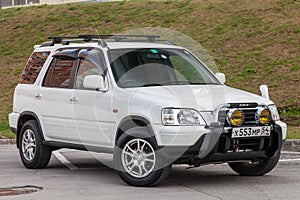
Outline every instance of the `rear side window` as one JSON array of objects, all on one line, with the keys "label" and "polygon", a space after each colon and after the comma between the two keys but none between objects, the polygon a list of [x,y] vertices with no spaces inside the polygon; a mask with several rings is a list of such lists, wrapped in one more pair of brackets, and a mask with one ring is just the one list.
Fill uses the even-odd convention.
[{"label": "rear side window", "polygon": [[48,70],[43,83],[43,86],[48,87],[65,88],[69,88],[71,78],[72,70],[75,60],[76,59],[60,58],[54,58]]},{"label": "rear side window", "polygon": [[24,84],[33,84],[36,80],[44,64],[50,53],[51,52],[34,52],[29,58],[27,63],[22,73],[19,83]]}]

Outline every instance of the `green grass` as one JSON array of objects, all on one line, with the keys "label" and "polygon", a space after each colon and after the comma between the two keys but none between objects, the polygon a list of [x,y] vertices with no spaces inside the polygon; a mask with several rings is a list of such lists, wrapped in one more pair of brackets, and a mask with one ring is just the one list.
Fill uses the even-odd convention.
[{"label": "green grass", "polygon": [[[291,117],[300,118],[300,107],[290,107],[286,109],[279,109],[280,114],[284,117]],[[300,123],[299,124],[300,126]]]},{"label": "green grass", "polygon": [[280,109],[279,110],[281,119],[284,121],[288,122],[288,128],[287,139],[300,139],[300,107],[288,107],[290,108]]},{"label": "green grass", "polygon": [[300,139],[300,127],[290,126],[288,128],[287,139]]},{"label": "green grass", "polygon": [[6,123],[1,123],[0,126],[0,135],[5,137],[8,138],[14,138],[15,136],[15,134],[11,132],[11,131],[8,124]]},{"label": "green grass", "polygon": [[292,126],[299,127],[299,112],[292,109],[300,107],[300,88],[299,79],[300,69],[299,65],[300,61],[299,45],[300,37],[300,2],[293,0],[245,0],[242,4],[237,0],[190,0],[142,1],[131,1],[100,3],[88,3],[57,5],[49,5],[4,9],[0,10],[0,85],[0,116],[1,134],[9,134],[7,125],[7,115],[12,109],[12,102],[13,90],[18,82],[19,75],[35,45],[45,41],[48,36],[55,35],[98,34],[96,33],[109,34],[120,33],[134,28],[151,27],[169,28],[183,33],[200,43],[214,59],[219,70],[225,73],[227,77],[227,85],[242,89],[259,94],[259,84],[269,84],[270,97],[281,110],[282,119]]}]

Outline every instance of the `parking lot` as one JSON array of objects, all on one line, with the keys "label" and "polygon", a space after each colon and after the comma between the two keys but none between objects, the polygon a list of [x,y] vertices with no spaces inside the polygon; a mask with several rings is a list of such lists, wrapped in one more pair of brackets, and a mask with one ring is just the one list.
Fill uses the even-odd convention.
[{"label": "parking lot", "polygon": [[29,194],[14,196],[8,196],[0,197],[0,199],[12,199],[16,200],[23,199],[29,200],[42,199],[64,199],[62,200],[90,199],[170,199],[174,200],[179,199],[228,199],[232,200],[237,199],[299,199],[300,193],[300,177],[299,173],[300,161],[300,153],[294,152],[283,152],[279,165],[268,175],[261,177],[243,177],[236,174],[225,164],[219,165],[209,165],[198,168],[189,169],[185,169],[186,166],[174,166],[172,171],[167,181],[164,185],[152,188],[141,188],[131,187],[122,182],[115,171],[102,163],[110,164],[110,156],[103,154],[97,154],[86,152],[62,149],[52,155],[52,158],[47,168],[42,170],[29,170],[24,168],[19,158],[17,148],[13,145],[0,145],[0,188],[31,185],[44,188],[41,191]]}]

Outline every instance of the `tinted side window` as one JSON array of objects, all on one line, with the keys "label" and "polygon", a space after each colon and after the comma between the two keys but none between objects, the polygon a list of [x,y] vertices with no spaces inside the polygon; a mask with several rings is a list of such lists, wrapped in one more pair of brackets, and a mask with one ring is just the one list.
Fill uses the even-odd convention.
[{"label": "tinted side window", "polygon": [[54,58],[48,70],[43,83],[43,86],[48,87],[67,88],[69,88],[70,81],[72,69],[75,61],[74,59],[56,58]]},{"label": "tinted side window", "polygon": [[78,89],[84,89],[83,85],[83,81],[86,76],[89,75],[100,75],[100,71],[96,64],[92,62],[87,59],[85,60],[81,60],[78,70],[75,83],[75,88]]},{"label": "tinted side window", "polygon": [[44,64],[50,53],[51,52],[34,52],[29,58],[27,63],[21,75],[19,83],[26,84],[33,84],[36,80]]},{"label": "tinted side window", "polygon": [[100,49],[94,48],[96,49],[84,49],[80,50],[78,57],[80,58],[79,61],[79,66],[76,75],[75,79],[74,88],[79,89],[84,89],[83,84],[84,78],[88,75],[103,75],[105,72],[107,68],[106,67],[105,61],[103,53]]}]

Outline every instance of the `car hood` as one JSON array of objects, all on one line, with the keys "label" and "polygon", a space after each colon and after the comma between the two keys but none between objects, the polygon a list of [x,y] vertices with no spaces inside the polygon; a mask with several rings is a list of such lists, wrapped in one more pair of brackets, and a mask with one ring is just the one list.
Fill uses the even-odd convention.
[{"label": "car hood", "polygon": [[265,105],[273,104],[273,102],[258,95],[237,89],[222,85],[177,85],[175,86],[155,86],[151,87],[131,88],[125,89],[130,95],[128,103],[131,105],[142,104],[149,102],[152,105],[148,105],[150,106],[156,105],[164,107],[191,108],[195,109],[199,111],[210,112],[214,111],[219,105],[226,103],[250,103],[267,104]]}]

